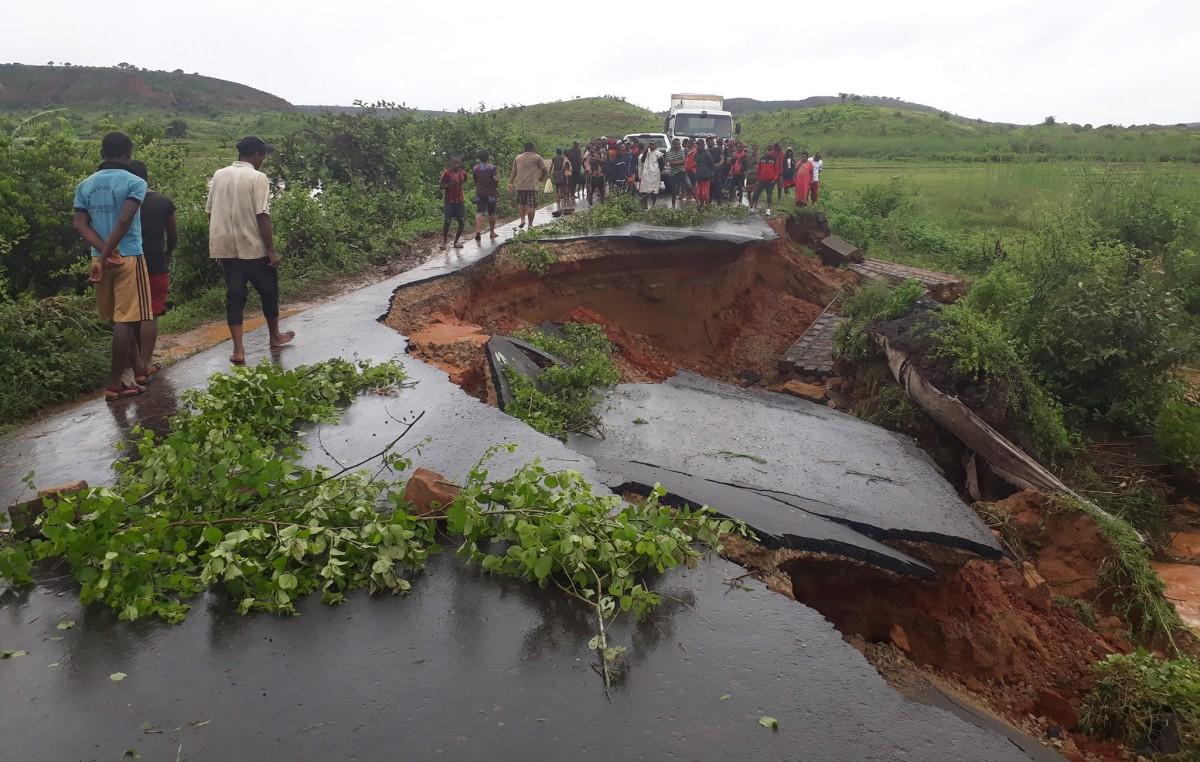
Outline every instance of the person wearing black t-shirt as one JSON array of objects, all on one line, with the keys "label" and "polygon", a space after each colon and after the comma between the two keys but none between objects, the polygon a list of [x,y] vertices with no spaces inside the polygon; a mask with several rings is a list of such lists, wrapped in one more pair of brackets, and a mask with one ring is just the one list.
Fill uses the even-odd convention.
[{"label": "person wearing black t-shirt", "polygon": [[[157,317],[165,314],[170,280],[170,258],[178,242],[176,219],[176,207],[171,198],[162,193],[148,189],[140,209],[144,261],[148,272],[152,313],[155,319],[146,323],[139,329],[138,338],[143,363],[148,369],[154,365],[152,358],[157,339]],[[148,183],[148,170],[143,162],[135,160],[130,162],[130,171]]]}]

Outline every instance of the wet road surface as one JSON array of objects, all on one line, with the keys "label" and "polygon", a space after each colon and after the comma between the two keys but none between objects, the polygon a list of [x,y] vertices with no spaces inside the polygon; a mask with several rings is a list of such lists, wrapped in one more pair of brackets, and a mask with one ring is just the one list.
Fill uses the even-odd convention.
[{"label": "wet road surface", "polygon": [[[432,559],[407,598],[354,596],[338,609],[305,600],[300,617],[240,616],[216,596],[201,596],[184,624],[118,623],[107,609],[80,607],[71,581],[47,579],[33,589],[0,593],[0,649],[27,650],[26,656],[0,661],[0,760],[113,760],[132,747],[149,759],[231,760],[422,759],[489,759],[956,760],[1026,759],[1010,741],[945,712],[901,698],[822,616],[747,579],[725,584],[743,570],[714,557],[690,572],[670,572],[659,585],[667,594],[662,609],[645,624],[619,623],[613,641],[632,646],[625,675],[607,702],[586,644],[594,629],[583,608],[565,597],[527,584],[484,576],[445,551]],[[550,466],[574,467],[599,482],[607,475],[592,459],[471,398],[430,365],[404,358],[414,386],[390,397],[365,395],[347,409],[340,424],[321,428],[321,442],[338,460],[355,461],[382,449],[409,412],[426,411],[408,441],[430,438],[416,462],[460,480],[490,444],[512,440],[521,446],[490,469],[498,477],[539,456]],[[219,345],[168,368],[149,394],[125,405],[84,402],[0,439],[0,494],[8,503],[22,494],[21,475],[32,469],[40,486],[82,477],[95,485],[110,480],[113,448],[138,423],[158,428],[177,407],[177,394],[228,368],[228,345]],[[346,295],[284,321],[299,334],[294,347],[271,354],[263,330],[247,334],[248,361],[270,357],[289,367],[339,355],[383,360],[404,352],[405,338],[375,321],[398,286],[455,271],[491,253],[472,242],[409,273]],[[332,462],[307,433],[310,462]],[[757,724],[763,714],[779,719],[778,733]],[[71,630],[55,628],[63,617],[78,620]]]}]

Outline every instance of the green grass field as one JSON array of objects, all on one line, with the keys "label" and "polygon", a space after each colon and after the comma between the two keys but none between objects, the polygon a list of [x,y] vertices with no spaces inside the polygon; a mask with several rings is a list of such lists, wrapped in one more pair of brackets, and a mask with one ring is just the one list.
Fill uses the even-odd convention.
[{"label": "green grass field", "polygon": [[1002,234],[1022,231],[1028,228],[1035,215],[1050,213],[1054,206],[1070,199],[1082,184],[1106,175],[1126,178],[1151,177],[1170,190],[1200,198],[1200,166],[1180,163],[1160,164],[1115,164],[1095,162],[986,163],[931,161],[889,161],[870,159],[838,158],[826,157],[821,182],[822,192],[837,194],[898,178],[915,192],[915,202],[923,216],[934,218],[949,230],[965,233],[994,232]]}]

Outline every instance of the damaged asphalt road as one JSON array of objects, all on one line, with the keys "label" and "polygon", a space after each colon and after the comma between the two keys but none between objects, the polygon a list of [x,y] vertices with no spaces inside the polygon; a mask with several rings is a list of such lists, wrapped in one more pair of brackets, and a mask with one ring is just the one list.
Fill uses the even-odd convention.
[{"label": "damaged asphalt road", "polygon": [[[647,623],[619,620],[610,638],[632,647],[610,704],[600,689],[586,642],[592,627],[586,608],[557,593],[480,573],[447,551],[433,557],[404,598],[356,596],[335,609],[308,597],[298,618],[236,615],[224,601],[201,595],[184,624],[119,623],[109,610],[79,605],[75,585],[49,576],[31,590],[0,592],[0,648],[26,650],[25,656],[0,662],[4,693],[0,724],[5,759],[115,759],[130,748],[150,759],[186,759],[521,758],[535,752],[551,758],[985,760],[1029,759],[1012,741],[972,721],[905,699],[817,612],[765,589],[736,566],[712,556],[694,570],[672,570],[659,583],[665,603]],[[619,386],[601,409],[610,439],[565,445],[472,398],[429,364],[403,359],[413,385],[392,396],[365,395],[347,409],[340,424],[305,434],[309,462],[354,462],[380,450],[410,414],[425,411],[406,444],[428,438],[415,462],[459,481],[492,443],[518,442],[517,452],[499,456],[489,469],[499,479],[535,457],[614,487],[657,480],[684,500],[709,500],[731,515],[740,509],[763,533],[789,545],[809,543],[903,573],[928,574],[925,564],[878,541],[912,535],[995,556],[995,543],[923,455],[892,434],[811,404],[681,376],[663,385]],[[113,449],[138,423],[159,428],[178,407],[178,395],[228,367],[226,346],[218,346],[167,368],[149,394],[122,406],[85,401],[0,438],[0,494],[8,504],[22,497],[21,477],[32,469],[39,486],[81,478],[98,485],[111,480]],[[375,320],[397,287],[461,269],[489,255],[489,246],[447,256],[288,319],[298,341],[273,358],[290,367],[338,356],[385,360],[404,352],[405,338]],[[269,356],[265,330],[247,334],[249,361]],[[757,724],[764,714],[779,719],[777,733]],[[70,631],[55,629],[64,617],[79,621]]]},{"label": "damaged asphalt road", "polygon": [[[624,384],[606,392],[597,407],[606,437],[571,436],[569,446],[595,459],[606,473],[605,483],[614,488],[628,481],[641,484],[661,482],[682,499],[709,504],[732,517],[742,519],[783,547],[844,553],[898,572],[921,574],[922,563],[880,544],[884,541],[904,540],[929,543],[970,552],[986,558],[999,558],[1001,549],[990,531],[959,497],[928,456],[904,437],[817,404],[784,395],[739,388],[682,372],[660,384]],[[837,550],[830,543],[854,546]]]}]

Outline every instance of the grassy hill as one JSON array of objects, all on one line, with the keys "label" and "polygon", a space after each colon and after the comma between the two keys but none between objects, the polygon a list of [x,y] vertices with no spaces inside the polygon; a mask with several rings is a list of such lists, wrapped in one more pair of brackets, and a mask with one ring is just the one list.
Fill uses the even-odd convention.
[{"label": "grassy hill", "polygon": [[1027,126],[1007,125],[954,117],[945,112],[924,112],[891,107],[842,104],[802,109],[751,113],[740,118],[745,141],[762,144],[777,142],[830,155],[882,158],[911,158],[980,161],[1049,160],[1091,160],[1135,162],[1200,161],[1200,131],[1183,127],[1123,127],[1059,124]]},{"label": "grassy hill", "polygon": [[574,140],[585,142],[593,137],[622,135],[634,132],[662,130],[662,119],[651,111],[612,97],[591,97],[525,106],[508,107],[492,112],[511,119],[519,135],[534,141],[540,151],[550,150],[555,147],[568,145]]},{"label": "grassy hill", "polygon": [[[736,115],[783,110],[797,110],[843,104],[843,100],[839,94],[828,96],[812,96],[798,100],[759,100],[751,98],[725,98],[726,108]],[[847,95],[846,101],[852,105],[873,106],[937,114],[942,110],[929,106],[888,97]]]},{"label": "grassy hill", "polygon": [[286,100],[245,85],[177,70],[173,72],[140,70],[135,67],[32,66],[19,64],[0,64],[0,110],[14,111],[66,107],[90,110],[130,107],[184,113],[212,113],[231,110],[289,111],[293,108]]}]

